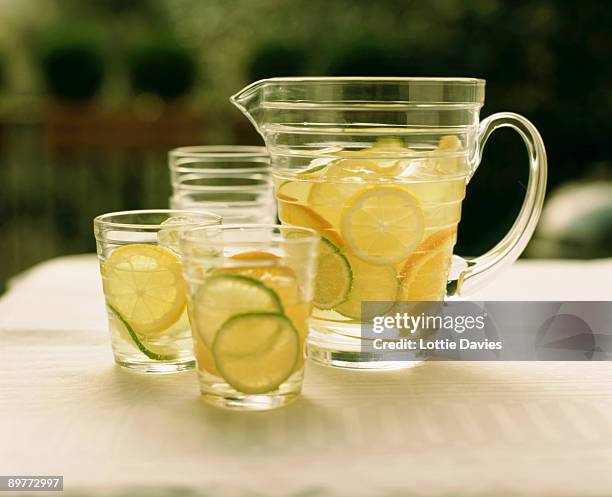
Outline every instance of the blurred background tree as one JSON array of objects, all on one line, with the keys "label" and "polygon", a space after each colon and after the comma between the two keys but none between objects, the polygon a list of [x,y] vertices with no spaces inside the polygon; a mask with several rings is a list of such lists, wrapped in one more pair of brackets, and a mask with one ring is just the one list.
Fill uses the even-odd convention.
[{"label": "blurred background tree", "polygon": [[251,81],[274,77],[284,77],[299,76],[307,74],[309,53],[304,47],[296,45],[288,45],[285,40],[271,40],[264,42],[257,46],[250,58],[247,68],[248,79]]},{"label": "blurred background tree", "polygon": [[[0,122],[6,138],[0,146],[0,205],[4,227],[0,259],[9,262],[0,268],[0,286],[10,276],[37,261],[60,254],[94,250],[89,223],[93,215],[108,209],[166,205],[168,192],[165,151],[162,147],[74,149],[67,155],[53,150],[45,139],[44,109],[49,95],[65,99],[87,99],[103,108],[132,109],[136,102],[155,107],[155,99],[135,99],[135,93],[153,93],[162,98],[182,101],[173,117],[144,109],[143,115],[156,117],[160,129],[171,130],[186,124],[177,113],[201,113],[202,120],[189,125],[200,143],[261,143],[249,123],[229,104],[228,97],[246,84],[261,77],[305,75],[471,76],[488,79],[483,116],[506,109],[526,115],[540,130],[548,148],[550,190],[568,182],[580,185],[592,182],[609,182],[612,174],[611,148],[612,82],[612,7],[609,2],[536,0],[506,2],[499,0],[379,0],[373,3],[350,0],[206,0],[102,0],[94,2],[75,0],[5,0],[0,16],[0,49],[6,53],[7,87]],[[507,229],[521,205],[528,161],[518,135],[503,130],[492,138],[482,165],[468,188],[457,251],[466,254],[478,254],[493,244]],[[585,238],[583,247],[598,246],[599,251],[580,249],[567,252],[530,252],[578,256],[612,255],[609,222],[592,222],[600,236],[590,239],[589,231],[571,230],[574,238]],[[105,128],[99,133],[110,138],[119,134],[139,136],[149,128],[133,123],[127,132]],[[163,133],[172,137],[163,147],[182,144],[182,133]],[[587,194],[575,197],[588,204],[595,195]],[[594,212],[609,212],[595,205]]]},{"label": "blurred background tree", "polygon": [[6,60],[4,52],[0,52],[0,92],[1,92],[5,89],[6,85]]},{"label": "blurred background tree", "polygon": [[39,63],[46,88],[51,96],[60,100],[71,102],[81,102],[90,100],[100,91],[105,75],[105,63],[99,41],[84,31],[76,30],[74,25],[55,28],[44,34],[39,42],[40,48]]},{"label": "blurred background tree", "polygon": [[130,53],[128,59],[128,70],[132,88],[137,93],[151,93],[165,100],[173,100],[186,95],[192,90],[198,75],[198,65],[194,56],[184,47],[172,40],[154,38],[133,49]]}]

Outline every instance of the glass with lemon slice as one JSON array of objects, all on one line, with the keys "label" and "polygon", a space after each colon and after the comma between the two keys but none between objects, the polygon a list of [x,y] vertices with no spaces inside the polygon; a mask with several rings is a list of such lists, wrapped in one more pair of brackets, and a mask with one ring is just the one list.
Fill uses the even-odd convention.
[{"label": "glass with lemon slice", "polygon": [[319,237],[314,230],[296,227],[272,225],[225,225],[185,231],[181,237],[185,279],[189,287],[189,310],[201,393],[206,400],[216,405],[232,409],[259,410],[281,407],[296,398],[301,390],[304,365],[304,348],[313,296],[313,281]]},{"label": "glass with lemon slice", "polygon": [[105,299],[106,303],[112,347],[116,363],[123,367],[144,372],[157,373],[168,373],[192,368],[195,364],[187,306],[187,287],[183,275],[183,265],[179,244],[179,235],[183,230],[220,224],[221,218],[213,213],[173,210],[144,210],[110,213],[95,217],[94,227]]}]

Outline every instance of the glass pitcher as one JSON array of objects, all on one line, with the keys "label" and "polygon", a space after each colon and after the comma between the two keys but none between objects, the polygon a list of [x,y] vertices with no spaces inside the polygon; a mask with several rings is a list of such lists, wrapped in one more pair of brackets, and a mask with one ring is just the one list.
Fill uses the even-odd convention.
[{"label": "glass pitcher", "polygon": [[[407,366],[361,350],[361,325],[373,317],[364,302],[378,301],[377,312],[392,310],[397,301],[438,301],[451,296],[468,296],[518,258],[532,235],[540,214],[545,193],[547,165],[544,145],[536,128],[524,117],[511,113],[497,113],[481,121],[478,114],[484,102],[485,80],[469,78],[275,78],[255,82],[232,97],[231,101],[246,115],[263,137],[271,158],[280,222],[316,229],[322,235],[308,348],[309,357],[316,362],[339,367],[384,369]],[[452,257],[466,186],[480,163],[483,147],[492,131],[500,127],[511,127],[521,135],[528,150],[530,174],[525,200],[516,221],[505,237],[492,249],[477,258]]]}]

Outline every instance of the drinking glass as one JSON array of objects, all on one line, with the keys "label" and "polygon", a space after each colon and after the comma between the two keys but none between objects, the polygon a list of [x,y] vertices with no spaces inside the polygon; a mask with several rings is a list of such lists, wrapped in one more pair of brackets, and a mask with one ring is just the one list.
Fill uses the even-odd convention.
[{"label": "drinking glass", "polygon": [[260,410],[280,407],[295,399],[301,392],[304,364],[304,344],[307,334],[313,291],[313,280],[319,237],[312,229],[275,225],[225,225],[184,231],[181,237],[181,245],[184,256],[184,274],[189,287],[189,307],[200,388],[203,397],[209,402],[222,407],[246,410]]},{"label": "drinking glass", "polygon": [[226,145],[228,146],[205,146],[183,147],[172,150],[169,154],[169,166],[173,193],[169,201],[171,208],[194,210],[204,210],[214,212],[222,216],[224,224],[259,223],[273,223],[277,220],[268,155],[264,147]]},{"label": "drinking glass", "polygon": [[[467,296],[517,259],[531,237],[539,217],[545,193],[547,161],[543,142],[536,128],[525,117],[506,112],[493,114],[480,122],[479,114],[484,102],[485,80],[470,78],[274,78],[253,83],[231,98],[263,136],[270,156],[281,223],[315,228],[322,236],[315,288],[313,317],[308,344],[309,356],[316,361],[331,366],[375,369],[405,367],[412,363],[389,361],[382,355],[362,349],[361,326],[371,321],[373,309],[363,302],[377,302],[376,313],[391,312],[399,302],[437,301],[456,295]],[[522,209],[510,231],[495,247],[477,258],[452,256],[466,187],[479,165],[484,145],[492,131],[501,127],[513,128],[523,139],[527,149],[530,176]]]},{"label": "drinking glass", "polygon": [[115,212],[98,216],[94,220],[94,228],[108,318],[110,336],[115,362],[124,368],[151,373],[169,373],[193,368],[195,364],[188,315],[186,311],[187,287],[182,274],[182,261],[179,244],[179,235],[183,230],[220,224],[221,219],[217,214],[164,209]]}]

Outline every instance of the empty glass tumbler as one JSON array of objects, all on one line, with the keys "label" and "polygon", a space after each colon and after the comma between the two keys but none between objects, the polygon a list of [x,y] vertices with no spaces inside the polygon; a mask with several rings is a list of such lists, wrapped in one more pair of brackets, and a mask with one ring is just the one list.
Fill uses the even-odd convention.
[{"label": "empty glass tumbler", "polygon": [[222,216],[224,224],[247,223],[276,223],[276,212],[268,154],[264,147],[250,146],[230,146],[205,146],[183,147],[172,150],[169,154],[170,175],[173,193],[169,201],[171,208],[195,210],[204,210],[214,212]]}]

